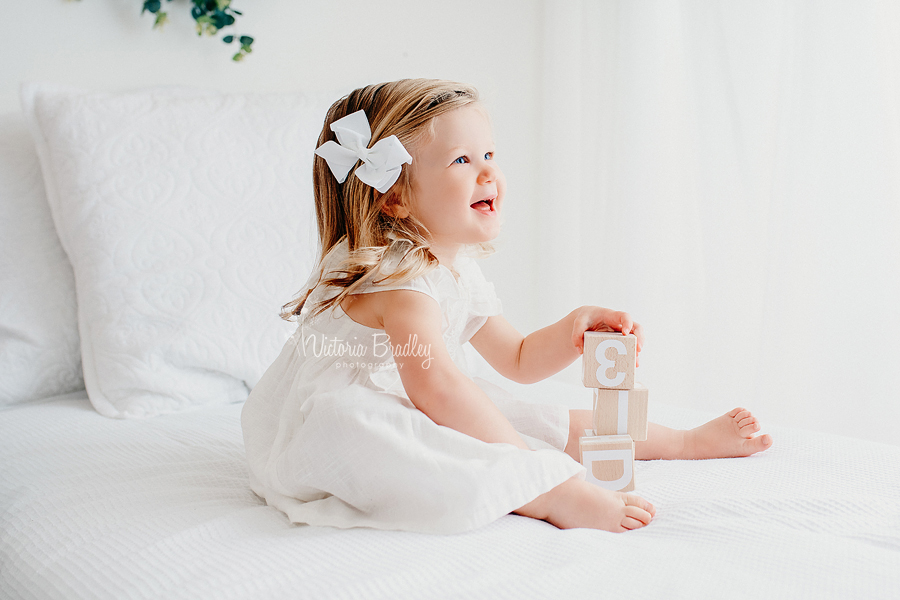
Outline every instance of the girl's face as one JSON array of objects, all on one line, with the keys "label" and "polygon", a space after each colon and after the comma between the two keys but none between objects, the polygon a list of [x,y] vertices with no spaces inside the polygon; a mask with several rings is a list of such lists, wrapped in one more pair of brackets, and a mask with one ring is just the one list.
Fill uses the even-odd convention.
[{"label": "girl's face", "polygon": [[490,123],[479,105],[468,105],[437,117],[433,123],[434,135],[432,139],[419,145],[413,155],[411,179],[412,193],[410,211],[431,233],[432,251],[441,259],[441,253],[451,259],[462,244],[491,241],[500,233],[500,212],[505,192],[505,178],[494,160],[494,144]]}]

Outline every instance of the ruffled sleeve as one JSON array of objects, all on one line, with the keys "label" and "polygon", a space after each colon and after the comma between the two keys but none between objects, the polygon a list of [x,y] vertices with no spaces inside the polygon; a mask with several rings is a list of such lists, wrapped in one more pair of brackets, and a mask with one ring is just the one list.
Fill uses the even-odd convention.
[{"label": "ruffled sleeve", "polygon": [[[398,268],[397,259],[388,261],[379,271],[370,274],[353,293],[358,294],[398,290],[411,290],[423,293],[431,297],[440,303],[441,296],[437,284],[437,279],[433,276],[423,276],[401,283],[385,278]],[[322,285],[320,281],[340,275],[340,267],[349,254],[346,241],[342,241],[331,250],[310,278],[303,290],[314,289],[303,311],[304,315],[310,311],[310,307],[330,298],[337,294],[339,290],[335,288]]]},{"label": "ruffled sleeve", "polygon": [[456,261],[455,266],[460,277],[459,283],[466,291],[468,298],[468,319],[460,337],[460,342],[465,343],[485,324],[488,318],[502,313],[502,304],[495,291],[494,285],[486,280],[477,262],[469,256],[463,256]]},{"label": "ruffled sleeve", "polygon": [[437,281],[434,275],[428,274],[400,283],[393,280],[382,280],[385,271],[383,269],[382,272],[376,275],[370,276],[368,280],[362,283],[360,287],[355,293],[362,294],[386,291],[403,290],[410,290],[420,292],[429,296],[434,299],[440,304],[441,295],[437,285]]}]

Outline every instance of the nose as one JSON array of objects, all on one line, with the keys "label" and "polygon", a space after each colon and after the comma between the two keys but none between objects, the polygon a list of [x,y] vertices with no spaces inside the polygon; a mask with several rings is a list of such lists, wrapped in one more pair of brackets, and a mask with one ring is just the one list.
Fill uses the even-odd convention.
[{"label": "nose", "polygon": [[496,163],[492,160],[483,161],[483,164],[478,176],[478,183],[482,185],[494,182],[500,174],[500,170]]}]

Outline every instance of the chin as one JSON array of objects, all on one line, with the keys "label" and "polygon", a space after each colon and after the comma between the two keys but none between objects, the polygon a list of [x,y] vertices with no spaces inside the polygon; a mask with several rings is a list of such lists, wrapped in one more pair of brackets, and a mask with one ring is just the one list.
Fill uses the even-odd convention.
[{"label": "chin", "polygon": [[475,241],[470,243],[489,243],[497,239],[500,234],[499,229],[498,231],[481,236]]}]

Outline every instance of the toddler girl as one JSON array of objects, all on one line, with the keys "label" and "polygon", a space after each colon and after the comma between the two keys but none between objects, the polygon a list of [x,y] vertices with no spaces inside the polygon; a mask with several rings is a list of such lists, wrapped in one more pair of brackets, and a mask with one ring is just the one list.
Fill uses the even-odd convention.
[{"label": "toddler girl", "polygon": [[[468,376],[462,345],[469,342],[501,375],[518,382],[535,382],[554,374],[579,357],[586,330],[612,330],[636,334],[640,351],[644,332],[626,313],[590,306],[580,307],[558,322],[523,338],[501,315],[501,305],[473,258],[499,234],[506,182],[495,160],[491,127],[474,89],[457,83],[429,80],[406,80],[360,88],[332,105],[319,139],[314,166],[314,189],[322,260],[298,298],[284,309],[300,321],[297,331],[251,393],[241,416],[253,490],[296,523],[448,533],[468,531],[512,512],[547,521],[561,528],[588,527],[620,532],[649,524],[655,507],[635,495],[609,492],[586,482],[578,457],[578,437],[591,424],[591,411],[573,411],[518,402],[500,388]],[[760,427],[748,411],[737,409],[692,431],[676,431],[651,423],[647,441],[634,444],[637,459],[745,456],[769,447],[770,436],[752,436]]]}]

